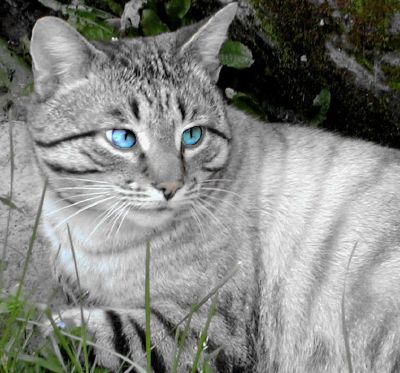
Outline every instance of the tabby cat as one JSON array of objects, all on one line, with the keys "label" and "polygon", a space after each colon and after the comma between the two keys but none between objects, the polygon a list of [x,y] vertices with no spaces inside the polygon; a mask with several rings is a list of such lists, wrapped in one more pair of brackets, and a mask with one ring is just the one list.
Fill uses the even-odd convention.
[{"label": "tabby cat", "polygon": [[[238,5],[231,3],[204,22],[154,37],[89,42],[66,23],[54,17],[41,18],[33,29],[31,45],[35,92],[28,119],[38,165],[49,184],[45,204],[44,228],[52,243],[50,261],[56,276],[74,305],[61,313],[65,324],[81,324],[79,301],[84,295],[84,319],[98,347],[95,351],[98,364],[117,370],[122,359],[102,348],[111,349],[136,361],[143,357],[145,345],[145,261],[147,241],[151,246],[152,365],[155,372],[170,372],[175,350],[174,333],[168,334],[199,300],[239,263],[240,270],[219,290],[217,310],[210,327],[206,352],[222,348],[212,363],[216,372],[347,372],[349,356],[356,372],[400,372],[400,152],[306,127],[263,123],[225,104],[216,84],[220,69],[218,54]],[[197,347],[199,333],[204,327],[211,300],[193,315],[190,332],[178,369],[184,373],[190,369]],[[74,245],[79,276],[78,284],[70,240]],[[346,354],[344,331],[348,330],[350,356]]]}]

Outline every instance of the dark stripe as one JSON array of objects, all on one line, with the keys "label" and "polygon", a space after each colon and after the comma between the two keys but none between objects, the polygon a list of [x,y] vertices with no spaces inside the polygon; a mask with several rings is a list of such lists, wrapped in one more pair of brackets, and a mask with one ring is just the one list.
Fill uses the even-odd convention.
[{"label": "dark stripe", "polygon": [[233,295],[229,292],[224,292],[219,298],[217,309],[218,313],[222,316],[229,331],[232,336],[234,336],[236,332],[237,326],[237,321],[238,321],[235,315],[232,311],[233,299]]},{"label": "dark stripe", "polygon": [[397,355],[395,359],[394,363],[390,372],[391,373],[396,373],[400,372],[400,355]]},{"label": "dark stripe", "polygon": [[220,137],[229,142],[231,141],[231,139],[225,135],[225,134],[218,130],[214,128],[210,127],[205,127],[207,130],[208,131]]},{"label": "dark stripe", "polygon": [[139,120],[140,119],[139,106],[137,100],[133,97],[132,96],[129,100],[129,104],[132,112],[136,118],[137,119]]},{"label": "dark stripe", "polygon": [[169,335],[173,335],[174,332],[176,328],[176,325],[169,320],[165,318],[166,317],[157,310],[152,308],[151,307],[151,312],[155,317],[164,327],[167,331]]},{"label": "dark stripe", "polygon": [[[162,373],[166,372],[166,368],[164,360],[162,356],[156,347],[154,347],[151,352],[151,364],[154,372],[157,373]],[[142,348],[145,353],[146,350],[146,339],[145,332],[141,326],[134,320],[131,318],[129,319],[133,326],[140,340]]]},{"label": "dark stripe", "polygon": [[203,166],[202,165],[202,170],[210,172],[215,172],[219,171],[224,168],[225,164],[224,162],[224,165],[220,167],[216,168],[209,167]]},{"label": "dark stripe", "polygon": [[161,63],[163,71],[162,72],[165,79],[169,79],[171,75],[170,69],[170,65],[166,62],[166,58],[164,54],[160,49],[159,51],[159,60]]},{"label": "dark stripe", "polygon": [[108,111],[108,113],[112,116],[117,119],[121,122],[125,122],[127,121],[122,111],[118,108],[114,108]]},{"label": "dark stripe", "polygon": [[[169,320],[161,313],[157,310],[152,308],[151,311],[152,313],[160,324],[162,324],[167,331],[168,334],[173,338],[175,338],[175,334],[177,327],[173,322]],[[199,332],[192,328],[189,328],[189,334],[190,338],[197,339],[199,334]]]},{"label": "dark stripe", "polygon": [[63,138],[51,141],[45,142],[44,142],[40,140],[35,140],[35,144],[38,146],[47,148],[56,146],[64,142],[69,141],[75,140],[80,138],[89,137],[94,135],[99,131],[89,131],[84,133],[76,134],[71,135]]},{"label": "dark stripe", "polygon": [[[147,91],[144,90],[143,93],[149,104],[149,106],[152,106],[153,105],[153,101],[151,97],[150,96]],[[150,82],[148,82],[148,85],[150,85]]]},{"label": "dark stripe", "polygon": [[382,350],[386,341],[387,341],[390,331],[393,327],[393,315],[389,313],[384,318],[379,326],[375,330],[374,334],[368,342],[365,349],[367,357],[371,364],[371,368],[376,369],[377,362],[380,356],[382,358]]},{"label": "dark stripe", "polygon": [[58,164],[54,164],[47,162],[49,161],[44,160],[44,163],[51,169],[56,172],[63,173],[78,174],[98,173],[102,173],[103,171],[96,169],[91,169],[79,170],[67,168]]},{"label": "dark stripe", "polygon": [[81,148],[80,153],[85,156],[86,156],[95,164],[101,167],[105,167],[107,165],[100,162],[100,161],[93,156],[93,154],[82,149]]},{"label": "dark stripe", "polygon": [[126,356],[130,353],[130,349],[128,341],[125,334],[123,330],[122,322],[120,316],[112,310],[107,310],[106,313],[107,318],[111,325],[113,330],[113,337],[114,347],[116,351],[122,355]]},{"label": "dark stripe", "polygon": [[182,120],[183,122],[186,117],[186,112],[182,99],[178,97],[178,108],[181,114]]}]

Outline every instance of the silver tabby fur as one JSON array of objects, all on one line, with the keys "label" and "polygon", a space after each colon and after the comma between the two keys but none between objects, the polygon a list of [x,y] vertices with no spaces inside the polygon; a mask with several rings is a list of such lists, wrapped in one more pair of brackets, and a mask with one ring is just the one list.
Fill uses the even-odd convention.
[{"label": "silver tabby fur", "polygon": [[[134,361],[143,356],[145,255],[147,241],[151,243],[152,342],[156,345],[153,358],[154,372],[170,371],[175,342],[173,336],[156,343],[189,312],[190,306],[202,297],[240,262],[239,272],[220,289],[218,307],[209,332],[208,351],[223,347],[213,364],[218,372],[347,372],[347,364],[342,324],[342,297],[346,280],[344,315],[349,335],[352,362],[355,372],[400,372],[400,152],[371,144],[299,126],[263,123],[225,104],[215,84],[219,73],[218,52],[236,11],[236,4],[230,4],[202,23],[155,37],[112,41],[108,43],[89,43],[63,21],[50,17],[39,20],[33,31],[31,50],[34,65],[35,95],[28,121],[40,170],[50,183],[45,203],[44,227],[53,244],[50,262],[66,293],[76,302],[79,294],[67,228],[68,223],[76,252],[81,289],[87,303],[84,313],[89,330],[98,344],[128,355]],[[193,316],[189,338],[179,369],[185,373],[193,360],[199,333],[204,325],[210,302]],[[105,130],[124,127],[137,133],[138,143],[133,149],[123,151],[115,148],[106,140]],[[196,147],[183,149],[180,141],[183,130],[195,125],[208,127],[203,141]],[[99,348],[96,352],[98,363],[116,370],[121,360]],[[177,181],[184,182],[173,198],[167,201],[156,185]],[[81,323],[78,305],[63,312],[63,318],[74,324]],[[353,247],[354,253],[347,274],[346,269]]]}]

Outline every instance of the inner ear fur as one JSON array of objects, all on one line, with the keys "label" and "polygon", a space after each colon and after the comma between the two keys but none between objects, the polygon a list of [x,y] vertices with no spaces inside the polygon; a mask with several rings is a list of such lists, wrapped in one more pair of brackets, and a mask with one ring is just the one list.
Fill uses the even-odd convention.
[{"label": "inner ear fur", "polygon": [[94,58],[104,58],[104,53],[98,50],[66,22],[58,18],[49,16],[41,18],[37,21],[32,31],[32,35],[30,47],[30,53],[32,57],[35,92],[42,97],[50,96],[58,87],[67,84],[72,84],[86,76],[89,67]]},{"label": "inner ear fur", "polygon": [[220,10],[214,15],[208,19],[196,25],[188,27],[187,29],[183,30],[179,40],[185,40],[180,48],[179,53],[193,58],[197,58],[199,61],[208,72],[213,80],[217,82],[220,70],[219,53],[220,49],[223,43],[227,38],[229,27],[236,14],[237,8],[237,3],[231,3]]}]

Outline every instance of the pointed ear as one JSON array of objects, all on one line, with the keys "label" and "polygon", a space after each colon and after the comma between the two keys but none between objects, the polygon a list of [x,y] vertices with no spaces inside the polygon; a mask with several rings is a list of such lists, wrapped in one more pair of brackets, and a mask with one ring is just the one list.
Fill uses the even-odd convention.
[{"label": "pointed ear", "polygon": [[60,86],[66,84],[70,84],[84,78],[88,70],[91,60],[97,56],[104,55],[103,52],[99,51],[67,23],[60,19],[50,16],[39,19],[36,23],[32,31],[32,35],[30,47],[30,53],[32,57],[35,92],[42,97],[49,97]]},{"label": "pointed ear", "polygon": [[203,24],[183,45],[180,50],[180,54],[189,54],[189,55],[199,59],[202,64],[208,71],[212,79],[216,82],[218,79],[220,68],[219,55],[219,51],[224,41],[226,40],[229,27],[236,14],[237,8],[237,3],[231,3],[220,10]]}]

